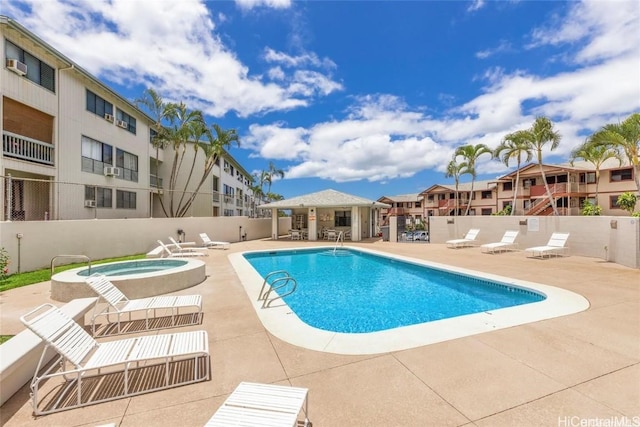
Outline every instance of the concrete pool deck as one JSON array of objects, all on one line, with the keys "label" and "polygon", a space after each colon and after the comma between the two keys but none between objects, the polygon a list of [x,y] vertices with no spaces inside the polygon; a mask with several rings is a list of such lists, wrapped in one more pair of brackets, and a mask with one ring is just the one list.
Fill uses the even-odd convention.
[{"label": "concrete pool deck", "polygon": [[[372,240],[351,245],[544,284],[576,292],[589,300],[590,308],[578,313],[410,349],[370,355],[340,355],[304,349],[287,343],[268,333],[252,306],[255,296],[248,297],[227,255],[248,250],[317,246],[319,242],[266,240],[234,243],[228,251],[208,251],[206,281],[177,294],[200,293],[203,297],[204,324],[180,329],[206,329],[209,334],[212,363],[212,381],[205,382],[54,414],[33,419],[27,385],[0,408],[0,424],[7,426],[94,426],[112,423],[123,426],[202,426],[242,380],[309,388],[309,415],[315,426],[542,426],[577,425],[582,420],[626,419],[629,426],[640,421],[640,402],[640,271],[592,258],[574,256],[542,260],[526,258],[522,252],[487,255],[478,248],[451,250],[442,245],[419,243],[391,243]],[[49,300],[49,282],[0,293],[0,334],[13,334],[23,330],[18,318],[27,311]]]}]

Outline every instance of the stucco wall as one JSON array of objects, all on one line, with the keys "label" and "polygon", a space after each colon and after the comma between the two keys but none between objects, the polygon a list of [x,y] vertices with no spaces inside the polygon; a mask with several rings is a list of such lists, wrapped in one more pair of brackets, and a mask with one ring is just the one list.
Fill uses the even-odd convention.
[{"label": "stucco wall", "polygon": [[[463,237],[469,228],[480,228],[478,239],[480,243],[497,242],[502,238],[505,230],[518,230],[519,234],[516,240],[520,249],[547,244],[552,232],[570,232],[568,243],[570,254],[598,258],[634,268],[640,268],[640,219],[631,217],[609,216],[586,217],[582,216],[554,216],[534,217],[512,216],[469,216],[467,217],[430,217],[430,242],[435,243],[443,243],[448,240]],[[535,225],[536,220],[538,224],[537,231]]]},{"label": "stucco wall", "polygon": [[[19,264],[21,272],[30,271],[49,266],[53,257],[63,254],[85,255],[92,259],[96,259],[145,253],[156,247],[158,238],[168,243],[168,235],[178,239],[177,229],[182,229],[185,233],[185,240],[201,243],[198,234],[205,231],[212,240],[238,242],[244,233],[249,240],[271,237],[271,218],[252,219],[247,217],[233,216],[235,217],[124,219],[50,221],[0,222],[0,246],[6,249],[10,257],[10,273],[16,272]],[[291,227],[289,217],[279,218],[281,229],[287,230]],[[74,261],[61,259],[56,265]],[[18,233],[22,233],[22,239],[17,238]]]}]

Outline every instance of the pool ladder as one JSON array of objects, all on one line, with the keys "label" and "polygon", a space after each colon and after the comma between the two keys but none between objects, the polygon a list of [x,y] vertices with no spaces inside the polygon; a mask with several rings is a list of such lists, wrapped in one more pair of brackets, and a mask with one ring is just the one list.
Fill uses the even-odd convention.
[{"label": "pool ladder", "polygon": [[343,231],[339,231],[339,232],[336,239],[335,245],[333,251],[334,256],[338,248],[339,243],[342,242],[340,245],[340,246],[344,246],[344,236]]},{"label": "pool ladder", "polygon": [[[272,271],[265,277],[259,294],[258,301],[263,300],[262,308],[268,308],[272,302],[278,299],[281,299],[295,292],[297,285],[297,281],[285,270]],[[284,288],[291,285],[291,289],[282,294],[276,294],[276,296],[271,297],[271,292],[280,289]]]},{"label": "pool ladder", "polygon": [[51,259],[50,268],[51,272],[51,276],[53,276],[54,272],[54,265],[55,261],[59,258],[82,258],[87,260],[88,266],[88,275],[92,274],[91,273],[91,260],[88,256],[84,255],[57,255]]}]

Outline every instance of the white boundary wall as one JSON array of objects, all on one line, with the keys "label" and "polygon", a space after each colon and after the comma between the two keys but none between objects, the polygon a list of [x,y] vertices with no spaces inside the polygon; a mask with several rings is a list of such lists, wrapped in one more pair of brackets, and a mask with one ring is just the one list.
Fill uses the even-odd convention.
[{"label": "white boundary wall", "polygon": [[[87,255],[91,260],[146,253],[158,246],[157,239],[169,244],[169,235],[179,240],[178,230],[184,230],[185,240],[200,243],[199,233],[204,232],[213,240],[237,242],[246,234],[246,240],[253,240],[271,237],[271,218],[263,218],[253,219],[241,216],[226,217],[150,218],[50,221],[26,221],[0,222],[0,246],[6,249],[10,258],[9,273],[17,272],[19,264],[21,272],[31,271],[50,266],[53,257],[64,254],[75,255]],[[280,222],[280,230],[286,230],[292,227],[290,217],[281,217]],[[82,262],[82,259],[66,259],[62,258],[56,261],[56,265],[74,262]]]},{"label": "white boundary wall", "polygon": [[536,246],[545,245],[553,232],[570,232],[568,243],[569,254],[597,258],[634,268],[640,268],[640,218],[613,216],[545,216],[541,217],[505,216],[484,216],[438,217],[430,216],[429,221],[430,243],[444,243],[448,240],[463,237],[470,228],[479,228],[480,232],[477,239],[480,243],[499,242],[506,230],[518,230],[519,234],[516,240],[520,249]]}]

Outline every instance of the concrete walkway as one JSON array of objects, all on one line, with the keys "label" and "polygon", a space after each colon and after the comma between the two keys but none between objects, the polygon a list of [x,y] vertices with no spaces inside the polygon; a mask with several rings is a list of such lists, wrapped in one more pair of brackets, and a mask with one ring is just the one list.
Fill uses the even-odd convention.
[{"label": "concrete walkway", "polygon": [[[241,381],[309,387],[309,416],[315,427],[332,426],[572,426],[589,419],[613,419],[633,425],[640,423],[640,271],[595,259],[574,256],[543,260],[525,258],[521,251],[496,255],[481,254],[479,248],[452,250],[442,245],[419,243],[393,243],[371,240],[353,245],[561,287],[583,295],[592,304],[588,310],[571,315],[416,348],[376,355],[351,356],[322,353],[293,346],[270,335],[260,322],[246,294],[227,258],[231,252],[259,249],[316,246],[322,242],[264,240],[231,244],[231,250],[208,250],[206,282],[180,293],[204,295],[204,323],[191,329],[206,329],[209,333],[213,372],[211,381],[34,418],[30,407],[28,386],[23,388],[0,409],[0,421],[3,426],[95,426],[112,423],[121,426],[202,426]],[[18,316],[49,299],[49,282],[0,293],[0,334],[13,334],[22,330]]]}]

